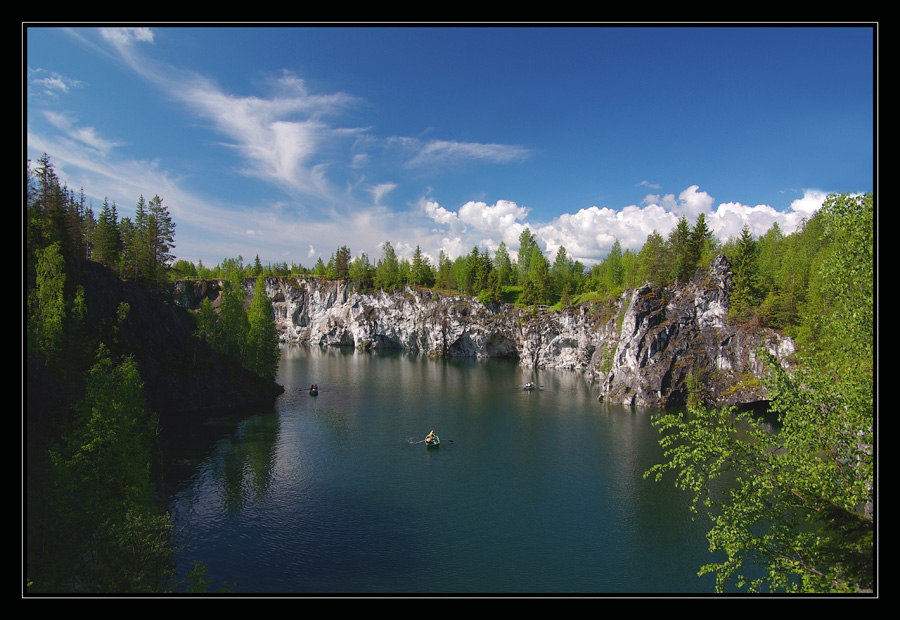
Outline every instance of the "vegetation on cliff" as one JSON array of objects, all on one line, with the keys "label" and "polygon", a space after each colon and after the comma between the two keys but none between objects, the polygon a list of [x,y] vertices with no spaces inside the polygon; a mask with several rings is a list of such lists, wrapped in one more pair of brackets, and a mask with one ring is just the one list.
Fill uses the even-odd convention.
[{"label": "vegetation on cliff", "polygon": [[168,283],[175,229],[160,198],[138,202],[137,221],[118,220],[108,203],[98,224],[83,200],[61,186],[47,157],[43,157],[27,184],[25,211],[25,405],[22,418],[25,441],[25,573],[27,593],[89,593],[156,592],[174,590],[170,520],[159,499],[154,474],[159,472],[159,438],[185,418],[194,418],[199,411],[254,404],[273,399],[280,389],[274,382],[277,346],[271,307],[264,295],[254,300],[248,317],[242,301],[238,311],[249,326],[241,345],[246,357],[229,357],[197,336],[194,315],[172,303]]},{"label": "vegetation on cliff", "polygon": [[[659,419],[667,460],[646,473],[660,479],[666,472],[675,471],[677,485],[693,494],[695,513],[710,517],[709,549],[723,559],[701,567],[700,574],[715,573],[719,592],[732,586],[749,592],[834,593],[872,592],[875,584],[874,391],[874,212],[872,196],[830,196],[815,220],[824,242],[815,260],[818,267],[805,274],[817,294],[810,300],[801,324],[807,344],[790,373],[771,359],[768,380],[773,398],[771,410],[778,415],[777,433],[752,414],[731,409],[713,410],[693,406],[687,414],[666,414]],[[741,241],[745,253],[755,252],[748,241]],[[752,289],[755,285],[748,278],[743,285]],[[744,299],[754,298],[750,290]]]}]

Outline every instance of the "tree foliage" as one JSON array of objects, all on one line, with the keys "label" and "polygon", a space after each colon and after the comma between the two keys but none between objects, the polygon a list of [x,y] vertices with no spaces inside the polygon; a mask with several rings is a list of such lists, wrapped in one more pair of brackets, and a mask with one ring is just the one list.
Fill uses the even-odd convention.
[{"label": "tree foliage", "polygon": [[769,373],[766,378],[779,428],[774,431],[750,412],[691,408],[688,414],[667,414],[658,419],[666,460],[647,471],[658,480],[667,472],[674,471],[676,485],[692,493],[694,511],[711,518],[710,549],[725,558],[701,567],[700,574],[715,572],[718,592],[733,586],[751,592],[869,592],[874,586],[874,267],[874,216],[871,196],[831,195],[820,212],[823,233],[830,238],[829,251],[818,267],[824,304],[812,306],[825,336],[818,346],[804,349],[796,365],[788,370],[765,352]]},{"label": "tree foliage", "polygon": [[[134,360],[130,357],[116,363],[106,346],[101,345],[87,379],[85,396],[75,405],[76,416],[64,435],[62,444],[51,451],[54,491],[48,495],[49,513],[55,515],[55,526],[43,531],[43,545],[33,545],[32,568],[43,565],[53,567],[37,571],[42,577],[35,587],[40,591],[72,591],[88,593],[151,592],[164,590],[173,570],[173,551],[169,543],[171,527],[168,515],[159,511],[154,504],[155,491],[150,478],[151,451],[156,429],[156,418],[147,408],[143,392],[143,383]],[[50,550],[53,557],[41,556],[38,550]]]},{"label": "tree foliage", "polygon": [[254,287],[252,300],[248,312],[248,322],[246,364],[251,371],[260,376],[272,380],[276,377],[280,352],[278,345],[278,333],[276,329],[272,303],[266,293],[264,276],[260,275],[256,279]]}]

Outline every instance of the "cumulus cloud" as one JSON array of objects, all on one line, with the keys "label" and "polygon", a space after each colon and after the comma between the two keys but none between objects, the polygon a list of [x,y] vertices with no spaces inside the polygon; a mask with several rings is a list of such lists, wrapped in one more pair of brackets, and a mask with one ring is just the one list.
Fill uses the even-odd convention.
[{"label": "cumulus cloud", "polygon": [[639,250],[653,230],[666,237],[684,215],[692,226],[699,214],[704,214],[711,230],[723,242],[733,236],[739,236],[744,225],[748,225],[755,236],[763,235],[777,222],[785,235],[795,231],[800,222],[821,206],[824,196],[822,192],[809,192],[787,212],[781,212],[767,205],[748,206],[735,202],[722,203],[714,208],[715,199],[695,186],[690,186],[678,195],[654,196],[644,200],[644,206],[630,205],[618,210],[594,206],[563,214],[545,223],[528,221],[529,210],[511,201],[502,200],[493,205],[482,202],[467,202],[456,211],[445,208],[435,201],[421,201],[420,209],[435,226],[435,232],[442,235],[441,246],[448,255],[454,257],[468,253],[474,245],[494,252],[500,241],[505,242],[513,256],[517,256],[519,235],[527,227],[534,233],[539,246],[551,260],[562,246],[569,256],[589,266],[605,258],[617,239],[623,249]]},{"label": "cumulus cloud", "polygon": [[822,205],[827,195],[824,191],[809,189],[804,191],[803,197],[792,201],[790,207],[793,211],[806,216],[810,216],[816,212]]}]

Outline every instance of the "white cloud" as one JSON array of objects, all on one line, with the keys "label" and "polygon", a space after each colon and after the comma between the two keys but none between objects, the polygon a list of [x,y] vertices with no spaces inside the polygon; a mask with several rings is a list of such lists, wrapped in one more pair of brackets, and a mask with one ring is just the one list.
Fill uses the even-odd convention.
[{"label": "white cloud", "polygon": [[452,227],[459,225],[459,219],[457,214],[442,207],[435,201],[428,201],[423,200],[419,203],[426,216],[440,224]]},{"label": "white cloud", "polygon": [[666,237],[684,215],[692,226],[702,212],[711,230],[723,243],[731,236],[739,236],[745,223],[756,236],[764,235],[776,221],[785,234],[795,231],[799,222],[820,207],[825,194],[818,192],[808,192],[789,212],[780,212],[767,205],[748,206],[735,202],[722,203],[715,208],[713,198],[694,184],[677,195],[647,196],[644,206],[630,205],[618,210],[594,206],[571,213],[565,213],[545,223],[527,221],[529,210],[511,201],[502,200],[493,205],[472,201],[465,203],[455,212],[434,201],[420,201],[421,212],[435,225],[441,246],[450,258],[468,253],[475,246],[495,251],[501,240],[506,243],[512,256],[517,256],[519,235],[526,227],[531,229],[545,255],[552,260],[560,246],[565,246],[568,256],[589,266],[605,258],[617,239],[623,249],[640,250],[653,230]]},{"label": "white cloud", "polygon": [[[432,140],[420,146],[414,157],[407,162],[407,167],[416,167],[426,165],[446,164],[463,161],[478,160],[487,161],[493,163],[506,163],[526,158],[529,154],[528,150],[519,146],[498,144],[488,144],[439,140]],[[402,142],[408,146],[412,144],[418,144],[418,140],[406,139]]]},{"label": "white cloud", "polygon": [[115,147],[120,144],[104,138],[100,136],[94,127],[77,127],[75,122],[72,117],[68,114],[49,111],[44,111],[44,115],[51,124],[58,129],[74,140],[99,151],[106,155]]},{"label": "white cloud", "polygon": [[790,206],[792,210],[805,216],[810,216],[816,212],[823,205],[824,201],[827,196],[826,192],[818,190],[806,189],[804,193],[803,197],[792,201]]},{"label": "white cloud", "polygon": [[149,43],[153,43],[154,39],[154,34],[151,28],[144,27],[117,27],[113,28],[100,28],[101,37],[120,48],[134,42]]},{"label": "white cloud", "polygon": [[72,88],[80,88],[86,84],[82,81],[66,77],[55,72],[51,72],[47,77],[41,77],[48,71],[41,69],[28,69],[30,83],[36,85],[42,89],[42,93],[55,99],[61,94],[68,94]]},{"label": "white cloud", "polygon": [[381,203],[381,199],[387,194],[396,189],[397,185],[394,183],[383,183],[375,186],[370,190],[373,195],[374,199],[374,203],[377,205]]}]

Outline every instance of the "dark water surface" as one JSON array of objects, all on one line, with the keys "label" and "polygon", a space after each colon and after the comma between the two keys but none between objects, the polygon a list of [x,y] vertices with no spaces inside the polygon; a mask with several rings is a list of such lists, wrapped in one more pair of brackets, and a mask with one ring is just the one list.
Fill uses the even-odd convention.
[{"label": "dark water surface", "polygon": [[[663,457],[650,411],[597,403],[597,389],[578,371],[529,370],[508,360],[434,360],[408,353],[289,347],[284,350],[278,376],[286,391],[270,410],[205,428],[205,438],[192,438],[189,449],[169,448],[168,460],[187,464],[179,481],[169,481],[169,504],[183,550],[179,553],[180,577],[199,559],[206,563],[213,586],[232,582],[236,593],[397,594],[637,594],[712,593],[713,577],[696,577],[699,566],[712,560],[704,534],[709,525],[689,519],[688,498],[668,481],[643,480],[642,473]],[[441,437],[441,446],[427,449],[422,441],[431,428]],[[521,388],[529,379],[541,386],[530,393]],[[309,396],[310,384],[318,383],[319,396]]]}]

